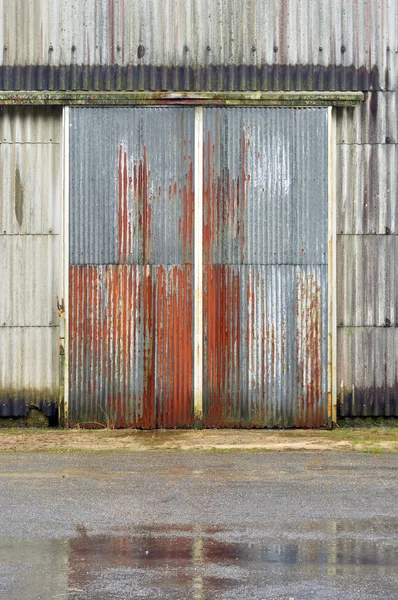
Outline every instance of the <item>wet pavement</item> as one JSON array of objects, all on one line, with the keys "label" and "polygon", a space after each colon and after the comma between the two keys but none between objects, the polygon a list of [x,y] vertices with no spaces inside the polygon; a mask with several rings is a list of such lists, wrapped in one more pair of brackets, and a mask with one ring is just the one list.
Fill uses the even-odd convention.
[{"label": "wet pavement", "polygon": [[92,599],[165,598],[189,600],[226,599],[359,599],[398,598],[398,455],[375,455],[288,453],[109,453],[62,453],[2,454],[0,470],[0,599]]}]

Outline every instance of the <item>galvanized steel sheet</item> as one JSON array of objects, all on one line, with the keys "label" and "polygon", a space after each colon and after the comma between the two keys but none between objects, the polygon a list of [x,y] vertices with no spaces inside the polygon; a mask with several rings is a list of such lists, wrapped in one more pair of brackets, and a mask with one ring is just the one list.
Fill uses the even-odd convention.
[{"label": "galvanized steel sheet", "polygon": [[131,426],[143,428],[189,426],[193,424],[193,341],[192,336],[193,298],[193,161],[193,110],[182,108],[128,108],[124,109],[75,109],[71,110],[70,195],[70,284],[70,313],[69,336],[70,346],[69,419],[71,423],[111,423],[118,427]]},{"label": "galvanized steel sheet", "polygon": [[0,416],[24,416],[32,405],[41,409],[48,415],[53,417],[57,414],[59,395],[59,319],[56,304],[56,296],[61,297],[61,168],[60,135],[61,114],[60,109],[16,108],[2,109],[0,115],[0,252],[2,267],[2,275],[0,289]]},{"label": "galvanized steel sheet", "polygon": [[2,234],[61,234],[61,202],[55,200],[61,198],[61,148],[59,143],[4,143],[0,144],[0,230]]},{"label": "galvanized steel sheet", "polygon": [[62,108],[55,106],[0,106],[0,143],[24,143],[37,144],[61,143],[62,115]]},{"label": "galvanized steel sheet", "polygon": [[25,416],[33,405],[44,412],[47,416],[56,417],[58,412],[59,392],[59,327],[4,327],[0,326],[0,417],[12,417]]},{"label": "galvanized steel sheet", "polygon": [[337,90],[393,89],[395,82],[396,0],[370,0],[364,3],[353,0],[333,0],[298,2],[294,0],[255,0],[243,3],[239,0],[149,0],[144,2],[119,0],[96,0],[55,2],[51,0],[4,0],[0,14],[0,45],[2,49],[0,72],[0,88],[8,90],[77,89],[110,90],[140,89],[163,90],[254,90],[258,89]]},{"label": "galvanized steel sheet", "polygon": [[69,332],[70,354],[69,387],[69,422],[94,425],[101,423],[117,427],[163,428],[193,425],[192,270],[192,266],[143,266],[139,265],[101,266],[70,266]]},{"label": "galvanized steel sheet", "polygon": [[203,220],[204,250],[204,377],[205,421],[206,426],[308,426],[318,426],[327,423],[327,264],[328,180],[327,111],[317,109],[299,110],[277,109],[206,109],[204,113],[204,216]]},{"label": "galvanized steel sheet", "polygon": [[0,294],[0,326],[15,327],[46,326],[58,326],[58,315],[55,297],[60,296],[61,274],[60,262],[61,258],[60,236],[50,235],[24,235],[0,235],[0,255],[2,263]]},{"label": "galvanized steel sheet", "polygon": [[205,366],[204,389],[204,423],[210,427],[311,427],[324,425],[327,421],[327,266],[213,265],[205,267],[204,280],[204,362]]},{"label": "galvanized steel sheet", "polygon": [[398,416],[398,328],[368,327],[359,327],[351,328],[345,327],[338,329],[338,416],[343,417],[363,417]]},{"label": "galvanized steel sheet", "polygon": [[398,204],[396,200],[398,192],[398,152],[396,144],[344,144],[337,146],[337,172],[338,176],[337,185],[337,232],[343,234],[398,234]]},{"label": "galvanized steel sheet", "polygon": [[346,108],[340,107],[336,108],[336,140],[338,144],[391,144],[398,143],[397,96],[397,91],[385,91],[381,92],[366,92],[364,101],[358,107],[352,108]]},{"label": "galvanized steel sheet", "polygon": [[326,109],[307,109],[303,110],[281,109],[216,108],[204,110],[204,261],[209,264],[327,264],[328,190],[327,174],[328,164],[327,128],[328,113]]},{"label": "galvanized steel sheet", "polygon": [[338,244],[337,303],[338,311],[337,318],[339,326],[354,327],[368,326],[373,327],[398,327],[398,236],[392,235],[344,235],[338,237]]},{"label": "galvanized steel sheet", "polygon": [[75,108],[71,110],[70,195],[70,264],[175,264],[192,263],[193,167],[194,136],[193,110],[184,108]]}]

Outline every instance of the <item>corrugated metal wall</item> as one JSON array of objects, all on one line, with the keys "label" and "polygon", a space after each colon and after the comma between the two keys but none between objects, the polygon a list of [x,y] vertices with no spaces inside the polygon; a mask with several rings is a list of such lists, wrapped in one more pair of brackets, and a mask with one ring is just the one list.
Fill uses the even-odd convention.
[{"label": "corrugated metal wall", "polygon": [[394,89],[396,58],[396,0],[305,0],[253,0],[243,3],[239,0],[150,0],[144,2],[120,0],[71,0],[60,2],[49,0],[4,0],[0,12],[0,46],[2,50],[0,73],[0,87],[7,90],[30,89],[65,89],[240,90],[275,89],[298,90],[378,90]]},{"label": "corrugated metal wall", "polygon": [[[322,2],[315,0],[255,0],[246,4],[235,0],[202,0],[129,2],[118,0],[51,2],[47,0],[5,0],[0,7],[0,90],[30,89],[179,90],[361,90],[366,92],[365,103],[358,109],[337,109],[337,194],[339,249],[337,258],[341,281],[348,281],[354,270],[360,269],[352,254],[361,242],[348,242],[344,236],[369,236],[363,247],[372,266],[366,267],[366,273],[375,272],[382,241],[377,241],[376,236],[396,234],[397,151],[398,7],[395,0],[326,0]],[[338,323],[339,349],[349,335],[354,341],[355,354],[338,352],[339,411],[341,415],[391,414],[391,398],[395,398],[393,411],[398,412],[398,379],[389,369],[396,361],[396,344],[391,344],[395,329],[371,325],[355,315],[355,330],[340,319]],[[370,312],[379,312],[378,286],[370,287],[368,274],[361,281],[356,274],[355,295],[367,299]],[[22,135],[32,130],[19,109],[0,120],[2,127]],[[354,307],[351,289],[338,282],[338,313],[348,315],[346,305]],[[385,287],[396,291],[396,274],[393,267],[385,270]],[[370,400],[376,391],[381,402],[369,412]],[[354,257],[360,263],[364,260],[360,250]],[[381,379],[380,364],[387,374]],[[44,128],[51,127],[43,116]],[[373,356],[380,357],[377,367]],[[15,178],[6,185],[15,185]]]},{"label": "corrugated metal wall", "polygon": [[56,416],[59,396],[59,327],[56,296],[60,296],[61,246],[61,168],[60,133],[61,113],[60,109],[4,108],[0,112],[0,257],[2,267],[0,291],[0,416],[25,416],[31,404],[40,408],[49,416]]},{"label": "corrugated metal wall", "polygon": [[[394,67],[389,87],[395,91],[368,92],[362,106],[353,110],[337,109],[337,231],[338,235],[337,254],[337,307],[338,343],[337,347],[338,413],[339,417],[398,416],[398,341],[397,336],[398,326],[397,309],[398,305],[397,234],[398,153],[397,104],[397,42],[388,48],[393,49]],[[380,41],[375,41],[373,45],[380,45]],[[396,27],[396,18],[392,27]]]},{"label": "corrugated metal wall", "polygon": [[116,426],[159,427],[189,426],[193,424],[193,375],[192,306],[193,180],[194,123],[192,109],[176,108],[117,109],[71,109],[70,194],[70,351],[69,418],[71,422],[109,422]]},{"label": "corrugated metal wall", "polygon": [[327,250],[328,228],[328,117],[326,109],[204,109],[204,152],[204,372],[205,424],[209,426],[320,426],[327,422],[327,293],[328,263]]}]

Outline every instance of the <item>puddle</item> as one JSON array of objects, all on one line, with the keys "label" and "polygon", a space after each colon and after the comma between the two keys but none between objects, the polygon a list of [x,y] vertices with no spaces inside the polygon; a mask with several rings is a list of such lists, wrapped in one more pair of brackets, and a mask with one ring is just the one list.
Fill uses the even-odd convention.
[{"label": "puddle", "polygon": [[[19,600],[37,598],[103,599],[114,598],[163,598],[205,600],[212,598],[290,598],[294,600],[308,598],[376,598],[381,584],[395,590],[398,583],[398,520],[375,519],[371,521],[324,521],[298,524],[296,528],[267,529],[263,527],[253,528],[252,538],[247,531],[220,527],[188,526],[121,529],[106,535],[92,535],[81,525],[76,528],[76,537],[62,540],[0,538],[0,597]],[[369,593],[355,596],[354,591],[367,577],[376,591],[368,587]],[[384,587],[384,597],[392,597]]]}]

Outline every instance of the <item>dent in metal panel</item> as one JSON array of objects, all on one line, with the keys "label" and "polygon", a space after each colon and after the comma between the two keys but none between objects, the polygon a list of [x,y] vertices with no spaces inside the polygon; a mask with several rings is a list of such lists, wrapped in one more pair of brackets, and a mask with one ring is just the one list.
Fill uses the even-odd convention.
[{"label": "dent in metal panel", "polygon": [[389,144],[398,142],[398,122],[396,117],[397,111],[397,91],[391,92],[384,91],[382,92],[366,92],[364,101],[358,107],[350,109],[340,107],[336,109],[336,143],[357,144],[365,144],[372,143]]},{"label": "dent in metal panel", "polygon": [[327,173],[327,111],[322,109],[293,110],[289,109],[253,109],[227,108],[223,109],[206,109],[204,121],[204,261],[208,264],[237,263],[254,264],[327,264],[327,196],[328,192]]},{"label": "dent in metal panel", "polygon": [[72,264],[173,264],[192,263],[193,173],[193,158],[194,138],[192,109],[176,108],[114,108],[110,109],[71,109],[70,200],[70,259]]},{"label": "dent in metal panel", "polygon": [[340,417],[398,416],[398,358],[397,354],[398,342],[398,328],[363,327],[357,328],[344,328],[338,328],[338,413]]},{"label": "dent in metal panel", "polygon": [[324,425],[327,421],[327,266],[243,266],[214,265],[204,267],[204,355],[205,375],[204,380],[205,426],[291,427],[296,426],[312,427]]},{"label": "dent in metal panel", "polygon": [[31,326],[58,326],[58,314],[56,304],[56,297],[60,295],[60,243],[59,236],[0,235],[0,255],[2,259],[2,271],[0,291],[0,326],[14,327]]},{"label": "dent in metal panel", "polygon": [[340,326],[379,326],[391,327],[398,326],[398,275],[396,271],[398,267],[398,236],[343,235],[338,237],[337,256],[338,256],[337,321]]},{"label": "dent in metal panel", "polygon": [[0,84],[3,89],[91,89],[95,90],[152,89],[196,90],[203,89],[298,89],[302,90],[321,89],[392,89],[395,83],[396,4],[394,0],[374,0],[367,2],[352,0],[328,0],[321,3],[315,0],[299,4],[296,0],[256,0],[247,4],[237,0],[166,0],[161,3],[155,0],[125,2],[121,0],[97,0],[54,2],[49,0],[18,2],[5,0],[2,6],[0,44],[3,50],[0,71]]},{"label": "dent in metal panel", "polygon": [[40,409],[48,416],[55,417],[57,413],[57,407],[59,399],[59,327],[0,327],[0,416],[25,416],[32,405]]},{"label": "dent in metal panel", "polygon": [[0,234],[59,234],[61,226],[61,171],[60,145],[49,143],[0,143]]},{"label": "dent in metal panel", "polygon": [[69,334],[71,353],[70,363],[69,418],[72,423],[105,423],[120,427],[132,426],[141,428],[189,426],[193,424],[192,273],[192,266],[71,266],[70,271],[70,323]]},{"label": "dent in metal panel", "polygon": [[396,200],[398,192],[398,158],[397,145],[358,145],[337,145],[337,171],[338,175],[337,188],[338,205],[337,216],[337,232],[351,234],[384,234],[397,233],[398,213],[398,205]]}]

